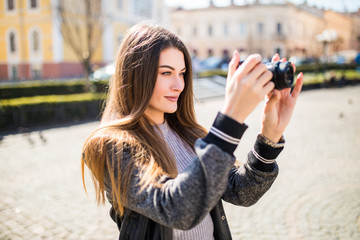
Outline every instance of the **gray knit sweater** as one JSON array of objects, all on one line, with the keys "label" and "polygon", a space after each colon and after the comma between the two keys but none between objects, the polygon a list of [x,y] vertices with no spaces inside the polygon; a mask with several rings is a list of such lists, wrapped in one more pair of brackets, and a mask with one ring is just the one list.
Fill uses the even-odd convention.
[{"label": "gray knit sweater", "polygon": [[[178,172],[182,173],[191,162],[195,159],[196,155],[194,151],[168,126],[167,122],[158,126],[161,132],[160,136],[161,135],[174,155],[176,161]],[[180,240],[209,240],[214,239],[213,234],[214,228],[212,220],[209,212],[202,221],[198,225],[193,228],[189,230],[185,230],[173,229],[173,239]]]}]

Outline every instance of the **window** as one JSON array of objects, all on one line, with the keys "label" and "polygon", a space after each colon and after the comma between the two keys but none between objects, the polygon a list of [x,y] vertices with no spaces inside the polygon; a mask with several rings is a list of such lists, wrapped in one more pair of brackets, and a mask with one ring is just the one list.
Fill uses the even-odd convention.
[{"label": "window", "polygon": [[214,56],[213,55],[213,49],[208,49],[208,57]]},{"label": "window", "polygon": [[212,36],[213,32],[213,29],[211,25],[209,25],[208,28],[208,36]]},{"label": "window", "polygon": [[239,32],[241,36],[244,36],[246,33],[246,25],[244,23],[240,23],[239,26]]},{"label": "window", "polygon": [[152,16],[152,9],[153,9],[152,5],[153,1],[145,0],[133,0],[133,11],[135,15],[146,18],[151,18]]},{"label": "window", "polygon": [[118,47],[121,43],[123,39],[123,34],[122,36],[121,34],[117,36],[117,45]]},{"label": "window", "polygon": [[117,7],[118,9],[122,9],[123,7],[123,0],[117,0]]},{"label": "window", "polygon": [[228,49],[224,49],[222,53],[222,57],[224,62],[228,63],[230,60],[229,54],[229,50]]},{"label": "window", "polygon": [[14,32],[11,32],[9,35],[10,51],[11,53],[15,53],[16,51],[16,37]]},{"label": "window", "polygon": [[38,1],[36,0],[30,0],[30,8],[33,9],[37,8],[38,6]]},{"label": "window", "polygon": [[277,28],[276,32],[277,30],[277,35],[282,35],[282,24],[281,23],[277,23],[277,27],[276,30]]},{"label": "window", "polygon": [[257,30],[258,34],[263,34],[264,30],[264,24],[262,23],[258,23]]},{"label": "window", "polygon": [[193,27],[193,35],[196,36],[197,36],[197,27]]},{"label": "window", "polygon": [[32,79],[41,79],[42,74],[41,69],[41,65],[37,64],[33,64],[31,67],[31,75]]},{"label": "window", "polygon": [[279,47],[277,47],[274,49],[276,54],[277,52],[279,55],[280,56],[284,55],[283,54],[282,49]]},{"label": "window", "polygon": [[228,26],[225,22],[224,25],[224,36],[228,36],[229,34],[229,24]]},{"label": "window", "polygon": [[10,67],[10,79],[13,80],[17,80],[19,78],[18,75],[18,67],[14,65],[13,65],[11,66]]},{"label": "window", "polygon": [[7,0],[7,10],[10,11],[14,10],[15,9],[14,0]]},{"label": "window", "polygon": [[34,53],[38,53],[40,49],[40,42],[39,33],[36,31],[35,30],[32,34],[32,42],[33,40],[32,45],[33,51]]},{"label": "window", "polygon": [[229,34],[229,29],[228,24],[225,23],[223,26],[223,32],[224,36],[228,36]]}]

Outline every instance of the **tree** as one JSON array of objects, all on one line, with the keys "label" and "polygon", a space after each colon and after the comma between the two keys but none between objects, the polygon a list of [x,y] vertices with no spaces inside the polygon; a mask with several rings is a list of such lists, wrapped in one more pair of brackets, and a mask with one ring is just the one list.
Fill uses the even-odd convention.
[{"label": "tree", "polygon": [[90,76],[92,69],[91,65],[94,53],[100,41],[103,30],[103,20],[101,4],[102,1],[98,0],[79,0],[75,1],[69,0],[58,0],[59,5],[56,8],[58,17],[60,30],[62,34],[64,42],[68,45],[79,60],[81,61],[86,79],[86,90],[88,91],[90,88],[89,74]]}]

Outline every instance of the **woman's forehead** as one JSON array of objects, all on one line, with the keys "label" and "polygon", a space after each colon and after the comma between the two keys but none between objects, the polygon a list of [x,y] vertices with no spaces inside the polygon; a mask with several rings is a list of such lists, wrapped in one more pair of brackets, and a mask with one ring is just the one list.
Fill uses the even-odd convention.
[{"label": "woman's forehead", "polygon": [[167,65],[179,70],[183,69],[186,67],[185,64],[184,55],[179,49],[175,48],[168,48],[161,51],[159,62],[159,66],[166,65]]}]

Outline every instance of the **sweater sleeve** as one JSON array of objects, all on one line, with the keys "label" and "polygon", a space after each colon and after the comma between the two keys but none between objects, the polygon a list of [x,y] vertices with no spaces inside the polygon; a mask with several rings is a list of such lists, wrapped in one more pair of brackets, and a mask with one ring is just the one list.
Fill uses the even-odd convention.
[{"label": "sweater sleeve", "polygon": [[245,124],[241,124],[235,120],[231,118],[226,115],[219,112],[217,115],[215,120],[208,134],[204,139],[205,142],[219,146],[223,150],[229,153],[229,154],[233,154],[239,143],[241,138],[246,130],[248,126]]},{"label": "sweater sleeve", "polygon": [[252,150],[248,153],[246,162],[238,168],[234,167],[230,170],[228,184],[225,192],[222,198],[226,201],[236,205],[249,206],[254,204],[268,191],[278,175],[278,166],[275,160],[284,148],[284,141],[278,144],[270,145],[263,141],[263,137],[259,134]]}]

